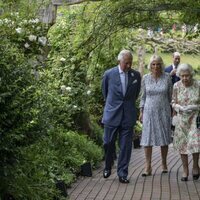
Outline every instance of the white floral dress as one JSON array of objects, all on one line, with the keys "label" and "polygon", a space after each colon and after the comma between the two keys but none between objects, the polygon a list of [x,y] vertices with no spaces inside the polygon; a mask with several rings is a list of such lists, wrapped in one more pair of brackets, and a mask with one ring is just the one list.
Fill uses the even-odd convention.
[{"label": "white floral dress", "polygon": [[151,74],[147,74],[143,76],[142,85],[142,93],[141,97],[140,106],[143,110],[143,126],[141,142],[140,144],[143,146],[164,146],[169,144],[172,142],[171,135],[171,111],[170,106],[172,94],[172,85],[171,78],[168,73],[163,73],[159,79],[155,80]]},{"label": "white floral dress", "polygon": [[[193,111],[188,113],[182,112],[177,113],[178,121],[175,127],[174,138],[173,143],[174,149],[179,151],[180,154],[183,154],[196,153],[200,152],[200,129],[197,129],[196,122],[196,120],[199,110],[195,110]],[[189,87],[185,87],[182,82],[183,81],[177,81],[179,82],[175,83],[173,89],[172,104],[174,103],[178,104],[182,106],[193,105],[199,105],[200,107],[200,84],[195,80],[193,80],[193,84]]]}]

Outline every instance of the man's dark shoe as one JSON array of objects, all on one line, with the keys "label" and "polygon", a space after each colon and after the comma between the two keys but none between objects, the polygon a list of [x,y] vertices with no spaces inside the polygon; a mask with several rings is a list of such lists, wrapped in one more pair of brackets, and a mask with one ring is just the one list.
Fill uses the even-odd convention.
[{"label": "man's dark shoe", "polygon": [[181,181],[185,181],[184,182],[188,181],[188,177],[181,177]]},{"label": "man's dark shoe", "polygon": [[108,178],[111,174],[111,170],[104,170],[103,172],[103,176],[104,178]]},{"label": "man's dark shoe", "polygon": [[128,179],[123,177],[119,177],[119,182],[121,183],[125,183],[125,184],[129,183],[129,180]]}]

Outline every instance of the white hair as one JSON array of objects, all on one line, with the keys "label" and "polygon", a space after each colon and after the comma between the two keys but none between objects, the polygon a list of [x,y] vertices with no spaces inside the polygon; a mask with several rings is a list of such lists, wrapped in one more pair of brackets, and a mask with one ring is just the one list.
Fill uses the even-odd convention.
[{"label": "white hair", "polygon": [[150,71],[151,70],[151,66],[154,61],[156,61],[160,62],[162,71],[164,72],[165,66],[164,65],[163,58],[162,60],[161,56],[154,54],[150,59],[150,61],[147,67]]},{"label": "white hair", "polygon": [[178,52],[174,52],[173,55],[173,57],[180,57],[182,55]]},{"label": "white hair", "polygon": [[118,61],[121,61],[125,55],[130,55],[132,59],[133,57],[133,56],[131,52],[131,51],[125,49],[123,50],[118,54],[118,59],[117,57]]},{"label": "white hair", "polygon": [[179,65],[177,69],[177,70],[176,74],[179,78],[181,74],[181,72],[186,71],[188,71],[193,78],[194,72],[194,71],[191,65],[186,63],[183,63]]}]

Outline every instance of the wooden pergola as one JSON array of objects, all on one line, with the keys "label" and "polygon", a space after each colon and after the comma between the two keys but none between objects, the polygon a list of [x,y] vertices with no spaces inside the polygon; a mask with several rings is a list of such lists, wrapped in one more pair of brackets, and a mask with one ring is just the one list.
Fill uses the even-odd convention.
[{"label": "wooden pergola", "polygon": [[88,1],[102,1],[100,0],[52,0],[50,4],[46,7],[40,10],[40,18],[43,23],[50,24],[54,24],[56,20],[57,10],[58,6],[62,6],[66,5],[66,6],[78,4]]}]

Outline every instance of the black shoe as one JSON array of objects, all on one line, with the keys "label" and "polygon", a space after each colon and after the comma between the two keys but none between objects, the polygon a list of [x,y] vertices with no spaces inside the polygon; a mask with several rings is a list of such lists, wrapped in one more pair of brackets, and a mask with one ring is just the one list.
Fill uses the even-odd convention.
[{"label": "black shoe", "polygon": [[200,175],[198,174],[194,175],[196,174],[193,174],[193,180],[198,180]]},{"label": "black shoe", "polygon": [[111,174],[111,170],[104,170],[103,172],[103,176],[104,178],[108,178]]},{"label": "black shoe", "polygon": [[129,183],[129,180],[128,179],[123,177],[119,177],[119,182],[121,183],[125,183],[125,184]]},{"label": "black shoe", "polygon": [[149,170],[151,171],[146,172],[148,171],[146,171],[142,173],[142,177],[151,176],[152,174],[152,169]]},{"label": "black shoe", "polygon": [[188,181],[188,177],[183,177],[182,176],[181,181],[187,182],[185,181]]},{"label": "black shoe", "polygon": [[[193,180],[198,180],[200,176],[200,168],[198,168],[197,172],[198,170],[198,173],[194,173],[192,169],[192,172]],[[195,170],[195,172],[196,172],[196,171]]]},{"label": "black shoe", "polygon": [[161,171],[163,172],[161,173],[165,173],[164,174],[169,172],[167,171],[169,170],[165,169]]}]

